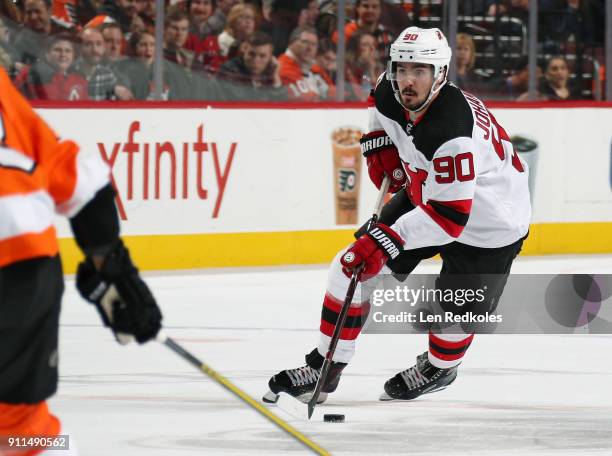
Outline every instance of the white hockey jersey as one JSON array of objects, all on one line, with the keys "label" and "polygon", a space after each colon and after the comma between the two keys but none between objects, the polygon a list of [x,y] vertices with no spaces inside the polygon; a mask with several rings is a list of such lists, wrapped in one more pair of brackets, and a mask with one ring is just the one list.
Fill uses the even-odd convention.
[{"label": "white hockey jersey", "polygon": [[442,245],[455,241],[475,247],[494,248],[512,244],[527,234],[531,217],[527,166],[514,151],[508,135],[478,98],[462,91],[450,83],[446,84],[421,118],[412,124],[407,113],[395,98],[389,81],[382,77],[370,100],[369,115],[370,132],[384,130],[397,148],[408,178],[406,189],[415,208],[399,218],[392,227],[405,241],[405,249]]}]

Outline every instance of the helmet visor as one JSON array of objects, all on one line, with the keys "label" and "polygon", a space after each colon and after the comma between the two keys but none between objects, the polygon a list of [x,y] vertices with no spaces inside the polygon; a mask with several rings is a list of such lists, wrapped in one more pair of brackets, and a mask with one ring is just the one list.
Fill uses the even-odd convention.
[{"label": "helmet visor", "polygon": [[433,78],[434,66],[430,64],[420,63],[404,63],[392,62],[388,62],[387,75],[390,80],[394,82],[405,82],[409,80],[416,82],[419,81],[427,81]]}]

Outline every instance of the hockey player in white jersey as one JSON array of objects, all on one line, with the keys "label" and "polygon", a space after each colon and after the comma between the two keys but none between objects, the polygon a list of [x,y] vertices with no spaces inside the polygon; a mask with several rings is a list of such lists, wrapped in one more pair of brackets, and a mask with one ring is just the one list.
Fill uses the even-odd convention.
[{"label": "hockey player in white jersey", "polygon": [[[357,241],[337,254],[331,266],[323,304],[319,345],[306,356],[306,366],[281,371],[270,379],[265,402],[276,402],[279,392],[286,392],[303,400],[311,398],[352,273],[360,264],[364,265],[360,279],[364,285],[355,294],[333,358],[333,363],[319,399],[323,401],[337,387],[341,373],[354,354],[355,342],[369,311],[368,281],[382,273],[409,274],[421,260],[439,254],[443,260],[438,282],[450,281],[459,274],[493,274],[497,281],[491,288],[491,307],[496,306],[512,264],[528,233],[531,211],[526,166],[515,153],[508,135],[478,98],[462,91],[446,80],[452,52],[441,30],[410,27],[403,31],[392,45],[387,70],[381,77],[369,101],[369,133],[363,136],[361,143],[371,180],[379,189],[385,175],[389,176],[394,197],[384,206],[378,223],[357,233]],[[415,365],[399,373],[384,384],[383,400],[409,400],[444,388],[455,380],[459,365],[475,334],[459,333],[430,332],[428,350],[419,356]]]}]

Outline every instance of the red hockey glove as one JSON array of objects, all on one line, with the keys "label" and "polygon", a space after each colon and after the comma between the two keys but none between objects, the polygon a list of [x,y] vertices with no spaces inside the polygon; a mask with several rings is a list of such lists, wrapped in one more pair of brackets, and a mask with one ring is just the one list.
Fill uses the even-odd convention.
[{"label": "red hockey glove", "polygon": [[361,273],[359,280],[364,281],[378,274],[388,259],[395,259],[403,250],[404,241],[396,232],[386,225],[378,223],[371,226],[367,232],[357,239],[342,257],[341,261],[343,273],[350,278],[353,272],[360,264],[364,263],[364,267]]},{"label": "red hockey glove", "polygon": [[378,130],[362,136],[360,140],[361,150],[366,159],[370,178],[377,188],[381,187],[385,174],[389,176],[390,180],[390,185],[389,192],[394,193],[404,186],[406,182],[406,176],[397,149],[389,137],[383,130]]}]

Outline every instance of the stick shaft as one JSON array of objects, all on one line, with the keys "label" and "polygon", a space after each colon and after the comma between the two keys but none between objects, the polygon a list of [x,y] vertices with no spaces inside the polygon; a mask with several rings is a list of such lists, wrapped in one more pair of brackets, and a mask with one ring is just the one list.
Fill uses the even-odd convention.
[{"label": "stick shaft", "polygon": [[282,419],[263,406],[239,388],[226,378],[190,353],[175,341],[169,337],[162,336],[157,339],[174,352],[205,374],[214,381],[229,391],[253,409],[269,420],[293,438],[297,440],[309,449],[314,453],[323,456],[331,455],[328,451],[318,445]]},{"label": "stick shaft", "polygon": [[[350,306],[364,265],[360,265],[353,273],[349,285],[348,289],[332,335],[326,356],[321,369],[321,373],[312,396],[308,403],[308,418],[312,416],[317,401],[327,377],[342,329],[344,328]],[[371,219],[371,223],[376,223],[382,209],[384,198],[388,191],[390,183],[389,177],[385,176],[378,195],[375,205],[374,213]]]}]

